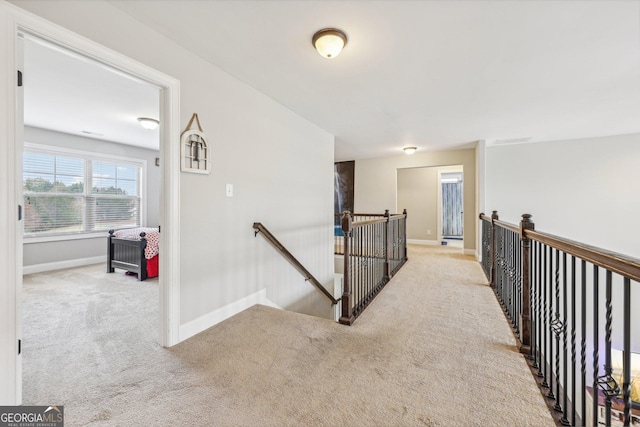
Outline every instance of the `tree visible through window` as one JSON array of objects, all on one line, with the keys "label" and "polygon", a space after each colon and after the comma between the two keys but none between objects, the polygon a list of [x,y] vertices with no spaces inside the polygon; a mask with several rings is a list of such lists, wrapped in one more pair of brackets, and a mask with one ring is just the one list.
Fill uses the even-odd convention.
[{"label": "tree visible through window", "polygon": [[141,164],[137,164],[79,155],[40,150],[25,149],[23,160],[23,183],[25,214],[24,231],[26,236],[48,235],[87,232],[140,226],[141,191],[140,186]]}]

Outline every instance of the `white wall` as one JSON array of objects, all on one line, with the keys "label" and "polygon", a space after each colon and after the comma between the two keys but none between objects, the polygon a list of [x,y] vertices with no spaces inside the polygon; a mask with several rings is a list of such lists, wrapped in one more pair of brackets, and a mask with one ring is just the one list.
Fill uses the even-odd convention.
[{"label": "white wall", "polygon": [[442,213],[441,204],[441,192],[438,187],[440,174],[447,172],[463,172],[462,167],[453,166],[445,167],[426,167],[397,169],[397,197],[399,209],[411,212],[407,219],[407,239],[414,243],[431,244],[439,244],[438,237],[441,233],[442,222],[441,217]]},{"label": "white wall", "polygon": [[[333,286],[332,224],[333,200],[333,136],[166,38],[156,33],[104,1],[79,2],[73,1],[16,1],[17,5],[179,80],[181,85],[181,122],[185,125],[195,111],[212,145],[213,166],[211,175],[181,174],[181,263],[180,292],[182,325],[205,317],[214,311],[267,287],[267,297],[280,306],[331,317],[331,309],[320,293],[307,283],[260,237],[254,238],[252,226],[253,221],[262,221],[321,282]],[[234,198],[225,197],[226,183],[234,184]]]},{"label": "white wall", "polygon": [[[398,196],[397,191],[397,177],[399,169],[425,167],[462,165],[464,172],[464,228],[465,232],[464,249],[466,254],[476,255],[477,228],[476,195],[476,160],[475,149],[465,149],[436,152],[417,152],[412,155],[403,155],[392,157],[361,160],[357,160],[355,164],[355,183],[354,208],[355,212],[374,213],[383,213],[385,209],[389,209],[392,213],[400,212],[406,207],[397,205]],[[408,209],[408,218],[413,214]]]},{"label": "white wall", "polygon": [[640,258],[640,229],[636,226],[640,205],[638,186],[640,179],[640,134],[625,135],[565,141],[499,146],[488,146],[486,150],[486,193],[485,213],[490,214],[492,210],[498,210],[500,219],[518,224],[522,213],[531,213],[537,230],[546,232]]},{"label": "white wall", "polygon": [[[91,152],[145,160],[147,161],[146,188],[147,206],[145,218],[147,226],[157,226],[159,222],[160,192],[160,174],[159,167],[155,166],[155,158],[159,156],[160,152],[121,144],[62,133],[44,129],[25,126],[24,137],[26,142]],[[106,261],[106,232],[95,238],[32,243],[28,238],[24,240],[23,249],[23,266],[29,266],[54,263],[65,265],[65,261],[103,257]]]}]

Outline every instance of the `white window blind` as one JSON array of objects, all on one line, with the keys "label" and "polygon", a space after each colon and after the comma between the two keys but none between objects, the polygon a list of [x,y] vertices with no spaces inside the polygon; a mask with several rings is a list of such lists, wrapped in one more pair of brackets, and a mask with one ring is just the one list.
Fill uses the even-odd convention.
[{"label": "white window blind", "polygon": [[141,222],[141,163],[130,163],[92,156],[56,152],[49,150],[25,149],[23,157],[23,183],[25,214],[24,223],[25,236],[38,236],[79,233],[140,226]]}]

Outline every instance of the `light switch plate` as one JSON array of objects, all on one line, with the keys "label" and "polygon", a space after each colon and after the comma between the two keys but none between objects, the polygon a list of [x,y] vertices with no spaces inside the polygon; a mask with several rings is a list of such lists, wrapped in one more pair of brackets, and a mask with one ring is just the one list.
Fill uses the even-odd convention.
[{"label": "light switch plate", "polygon": [[226,196],[229,197],[233,197],[233,184],[226,184]]}]

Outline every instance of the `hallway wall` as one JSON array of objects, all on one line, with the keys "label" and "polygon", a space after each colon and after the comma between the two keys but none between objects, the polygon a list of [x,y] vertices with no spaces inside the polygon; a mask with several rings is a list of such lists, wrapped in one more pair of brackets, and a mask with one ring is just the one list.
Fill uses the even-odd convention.
[{"label": "hallway wall", "polygon": [[[471,255],[476,255],[477,227],[476,196],[476,166],[475,149],[464,149],[435,152],[417,152],[412,155],[402,155],[391,157],[357,160],[355,166],[355,204],[354,208],[356,212],[377,213],[389,209],[393,213],[400,212],[406,207],[398,205],[398,169],[462,165],[464,169],[464,204],[465,208],[464,223],[465,236],[464,243],[464,252]],[[408,210],[408,218],[412,212]]]},{"label": "hallway wall", "polygon": [[537,228],[543,231],[640,258],[640,229],[635,226],[640,208],[640,199],[637,186],[640,181],[640,133],[615,136],[513,145],[489,146],[486,150],[486,196],[485,213],[490,214],[492,210],[497,209],[502,220],[518,223],[522,213],[531,213]]},{"label": "hallway wall", "polygon": [[[182,326],[190,324],[189,332],[209,326],[209,315],[266,289],[268,298],[283,308],[331,318],[332,306],[259,236],[254,238],[252,223],[262,221],[292,253],[324,284],[333,287],[332,213],[333,209],[333,136],[275,101],[134,19],[106,1],[13,1],[16,5],[180,81],[180,121],[184,127],[194,112],[198,113],[201,124],[211,143],[212,170],[210,175],[184,173],[180,174],[180,221],[181,243],[180,309]],[[225,186],[229,183],[234,185],[234,197],[225,197]]]}]

